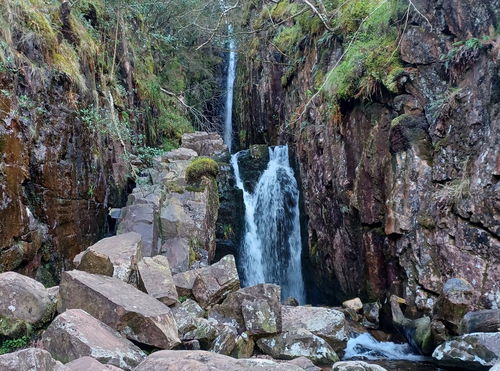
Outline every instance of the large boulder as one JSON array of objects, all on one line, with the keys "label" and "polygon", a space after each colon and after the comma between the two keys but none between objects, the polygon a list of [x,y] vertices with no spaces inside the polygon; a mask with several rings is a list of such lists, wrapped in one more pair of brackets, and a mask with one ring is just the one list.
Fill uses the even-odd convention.
[{"label": "large boulder", "polygon": [[387,371],[384,367],[377,365],[373,364],[369,364],[365,362],[361,361],[342,361],[334,364],[331,371]]},{"label": "large boulder", "polygon": [[204,318],[194,318],[186,325],[182,328],[180,332],[181,336],[181,340],[188,341],[197,340],[204,349],[208,349],[213,341],[220,334],[214,323],[211,322]]},{"label": "large boulder", "polygon": [[235,359],[224,355],[203,351],[160,351],[152,354],[137,367],[135,371],[155,371],[159,370],[180,371],[188,370],[193,371],[223,370],[232,371],[242,371],[246,370],[263,371],[301,371],[305,369],[291,364],[281,364],[270,360],[262,359]]},{"label": "large boulder", "polygon": [[5,371],[70,371],[70,369],[66,367],[60,362],[53,359],[50,353],[44,350],[36,348],[28,348],[13,353],[9,353],[4,355],[0,355],[0,370]]},{"label": "large boulder", "polygon": [[214,306],[209,312],[209,317],[221,323],[237,328],[240,333],[245,331],[250,335],[267,335],[279,333],[282,327],[281,322],[280,286],[269,284],[260,284],[255,286],[241,289],[228,295],[222,304]]},{"label": "large boulder", "polygon": [[54,320],[43,334],[42,339],[43,347],[51,353],[53,357],[62,362],[67,363],[85,356],[90,356],[103,363],[109,364],[120,367],[126,370],[130,370],[137,366],[147,355],[131,342],[124,338],[117,332],[102,322],[96,319],[84,311],[79,309],[71,309],[61,314]]},{"label": "large boulder", "polygon": [[479,332],[500,332],[500,309],[493,309],[489,310],[483,310],[474,312],[470,312],[465,315],[461,322],[460,327],[460,333],[463,334]]},{"label": "large boulder", "polygon": [[177,326],[169,308],[161,302],[116,278],[89,274],[82,271],[63,272],[60,286],[61,310],[72,309],[81,309],[123,334],[128,338],[135,341],[164,349],[171,349],[180,343],[177,330]]},{"label": "large boulder", "polygon": [[338,356],[328,343],[321,338],[304,329],[300,329],[281,333],[270,337],[261,338],[257,341],[257,345],[263,353],[267,354],[276,359],[283,359],[287,360],[299,357],[305,357],[318,364],[324,364],[329,365],[339,360]]},{"label": "large boulder", "polygon": [[13,272],[8,272],[0,274],[0,307],[0,335],[11,337],[21,336],[33,328],[37,328],[50,321],[55,311],[55,303],[46,288],[40,283],[26,276]]},{"label": "large boulder", "polygon": [[140,234],[133,232],[123,234],[103,239],[91,246],[78,257],[74,261],[76,267],[76,269],[85,271],[94,274],[100,274],[114,277],[131,284],[137,284],[137,265],[142,257],[142,238]]},{"label": "large boulder", "polygon": [[132,204],[122,209],[121,218],[117,230],[118,235],[124,234],[130,232],[135,232],[142,236],[142,257],[149,257],[158,255],[160,247],[158,246],[159,232],[159,225],[158,221],[159,213],[155,198],[154,202],[148,203],[140,203]]},{"label": "large boulder", "polygon": [[182,297],[192,297],[193,295],[192,291],[194,283],[197,277],[199,269],[194,269],[196,270],[191,270],[173,275],[173,279],[179,296]]},{"label": "large boulder", "polygon": [[177,302],[178,296],[170,268],[168,259],[165,257],[160,255],[152,258],[146,257],[138,263],[139,277],[139,287],[148,294],[167,305],[172,305]]},{"label": "large boulder", "polygon": [[474,370],[492,366],[496,363],[500,361],[500,332],[494,333],[477,333],[464,335],[453,339],[442,344],[434,350],[432,356],[442,364],[447,366],[463,368],[469,368]]},{"label": "large boulder", "polygon": [[474,300],[475,291],[471,284],[465,280],[460,278],[451,278],[444,285],[442,291],[434,308],[434,318],[442,321],[450,331],[453,334],[458,334],[458,328],[462,319],[466,313],[470,311]]},{"label": "large boulder", "polygon": [[196,318],[204,318],[205,311],[194,301],[190,299],[186,299],[183,303],[178,304],[171,308],[171,310],[176,321],[180,334],[182,333],[184,328],[185,328]]},{"label": "large boulder", "polygon": [[218,133],[210,132],[212,133],[202,132],[196,132],[192,133],[187,133],[183,135],[181,141],[182,147],[187,148],[193,150],[200,156],[212,156],[217,155],[228,150],[222,139]]},{"label": "large boulder", "polygon": [[176,274],[188,271],[190,264],[190,251],[189,240],[186,238],[172,238],[165,241],[162,246],[160,251],[162,255],[165,255],[168,259],[172,273]]},{"label": "large boulder", "polygon": [[[190,277],[194,278],[192,285],[192,293],[197,302],[203,307],[207,308],[222,301],[229,293],[239,289],[240,283],[235,261],[233,256],[228,255],[212,266],[198,269],[186,275]],[[178,281],[175,282],[177,286]]]},{"label": "large boulder", "polygon": [[304,329],[326,340],[335,350],[339,351],[343,349],[347,340],[345,315],[341,312],[333,309],[319,307],[291,306],[282,306],[282,323],[283,331],[290,331]]},{"label": "large boulder", "polygon": [[65,365],[65,366],[72,371],[119,371],[123,369],[116,367],[112,365],[107,365],[103,364],[91,357],[85,356],[70,362]]}]

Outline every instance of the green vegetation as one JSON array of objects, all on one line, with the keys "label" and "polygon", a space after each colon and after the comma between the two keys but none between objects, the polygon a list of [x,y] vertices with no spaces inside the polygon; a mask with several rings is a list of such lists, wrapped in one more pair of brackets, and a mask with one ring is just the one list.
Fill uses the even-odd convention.
[{"label": "green vegetation", "polygon": [[27,347],[28,346],[30,341],[30,337],[26,336],[25,336],[15,339],[7,340],[3,341],[0,345],[0,355],[12,352],[18,349]]},{"label": "green vegetation", "polygon": [[216,161],[212,159],[204,157],[200,157],[193,160],[186,170],[186,178],[187,182],[192,184],[197,183],[201,181],[203,177],[216,177],[219,172],[219,166]]}]

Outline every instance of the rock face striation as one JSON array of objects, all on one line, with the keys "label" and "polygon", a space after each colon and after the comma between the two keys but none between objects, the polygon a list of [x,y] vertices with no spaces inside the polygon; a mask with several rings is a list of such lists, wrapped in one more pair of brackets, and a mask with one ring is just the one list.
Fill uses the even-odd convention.
[{"label": "rock face striation", "polygon": [[[409,11],[409,25],[401,36],[400,69],[391,91],[385,87],[365,100],[357,90],[338,102],[338,110],[331,110],[327,92],[317,98],[297,121],[297,117],[309,99],[308,92],[315,91],[324,77],[346,49],[339,36],[321,30],[317,36],[293,33],[298,27],[286,29],[298,37],[296,50],[300,57],[287,59],[273,47],[253,47],[280,39],[280,29],[265,35],[248,46],[254,54],[240,59],[237,95],[237,123],[246,145],[257,143],[275,144],[288,142],[295,155],[303,196],[303,214],[307,236],[309,271],[315,274],[309,278],[310,295],[315,302],[339,302],[358,296],[365,300],[379,300],[389,291],[405,298],[410,306],[429,314],[446,280],[459,276],[471,284],[475,293],[474,305],[489,308],[499,306],[500,258],[498,216],[499,175],[498,138],[499,133],[498,64],[498,40],[489,31],[496,26],[494,13],[499,1],[450,1],[443,5],[432,0],[422,0],[416,5],[420,13]],[[462,45],[466,41],[485,40],[472,49]]]}]

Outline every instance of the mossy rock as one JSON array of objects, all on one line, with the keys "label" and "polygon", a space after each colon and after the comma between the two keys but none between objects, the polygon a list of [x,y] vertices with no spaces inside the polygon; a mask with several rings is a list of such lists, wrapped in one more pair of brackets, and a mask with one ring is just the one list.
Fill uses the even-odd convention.
[{"label": "mossy rock", "polygon": [[186,178],[187,182],[191,184],[195,184],[201,181],[203,177],[215,178],[219,173],[219,166],[216,161],[212,159],[204,157],[200,157],[193,160],[186,170]]}]

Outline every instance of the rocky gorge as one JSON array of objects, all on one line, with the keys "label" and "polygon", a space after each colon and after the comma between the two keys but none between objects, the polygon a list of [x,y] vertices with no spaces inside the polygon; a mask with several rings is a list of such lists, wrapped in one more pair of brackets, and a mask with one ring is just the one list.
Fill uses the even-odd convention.
[{"label": "rocky gorge", "polygon": [[254,0],[234,6],[208,1],[195,24],[178,21],[191,12],[183,2],[133,2],[6,0],[0,7],[0,150],[0,370],[247,370],[413,370],[498,369],[500,362],[500,261],[498,193],[499,1],[356,0],[340,1]]}]

